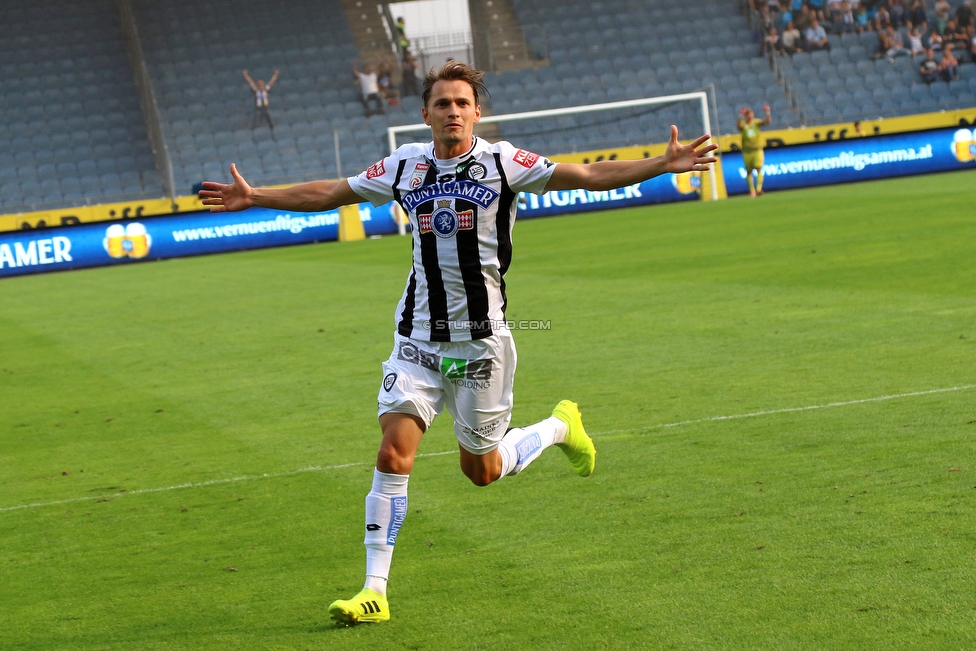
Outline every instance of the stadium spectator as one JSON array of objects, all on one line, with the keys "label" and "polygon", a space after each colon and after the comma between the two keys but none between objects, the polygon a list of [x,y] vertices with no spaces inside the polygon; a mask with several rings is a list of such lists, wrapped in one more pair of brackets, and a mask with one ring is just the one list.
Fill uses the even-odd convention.
[{"label": "stadium spectator", "polygon": [[831,48],[826,32],[817,19],[813,19],[810,26],[805,32],[806,48],[808,51],[827,50]]},{"label": "stadium spectator", "polygon": [[886,6],[882,3],[877,9],[874,18],[874,27],[876,31],[881,32],[891,25],[891,18]]},{"label": "stadium spectator", "polygon": [[871,30],[871,25],[870,18],[864,5],[858,2],[855,11],[855,18],[856,32],[860,33]]},{"label": "stadium spectator", "polygon": [[970,0],[964,0],[960,6],[956,11],[954,17],[958,27],[962,28],[964,30],[973,25],[974,23],[974,14],[972,9]]},{"label": "stadium spectator", "polygon": [[954,55],[952,44],[946,44],[943,50],[942,57],[939,65],[940,75],[943,81],[949,82],[960,79],[958,69],[959,63]]},{"label": "stadium spectator", "polygon": [[951,45],[957,51],[968,52],[970,44],[970,37],[966,29],[961,27],[957,24],[955,19],[950,19],[947,23],[945,34],[943,36],[943,46]]},{"label": "stadium spectator", "polygon": [[405,33],[405,21],[403,17],[396,18],[397,42],[401,50],[406,50],[410,47],[410,42]]},{"label": "stadium spectator", "polygon": [[847,33],[856,31],[855,19],[852,6],[848,0],[843,0],[837,7],[835,12],[832,17],[833,21],[833,32],[840,34]]},{"label": "stadium spectator", "polygon": [[[364,108],[365,116],[368,117],[376,113],[385,113],[383,105],[383,101],[380,95],[377,74],[373,69],[371,65],[367,63],[361,72],[358,67],[359,62],[357,59],[353,65],[353,71],[359,81],[361,93],[361,100]],[[375,103],[376,111],[370,109],[370,103]]]},{"label": "stadium spectator", "polygon": [[967,34],[969,37],[969,41],[967,49],[971,63],[976,63],[976,26],[970,25],[967,30]]},{"label": "stadium spectator", "polygon": [[767,126],[771,123],[771,114],[769,104],[764,104],[764,111],[765,115],[763,120],[756,119],[753,110],[747,107],[742,109],[740,116],[737,122],[737,127],[740,131],[743,161],[747,176],[747,180],[750,191],[750,197],[762,196],[763,192],[763,184],[764,144],[761,134],[760,127]]},{"label": "stadium spectator", "polygon": [[924,53],[925,49],[922,42],[922,36],[917,27],[912,27],[909,33],[909,48],[913,57],[918,54]]},{"label": "stadium spectator", "polygon": [[912,52],[905,46],[903,38],[900,32],[895,29],[891,24],[885,30],[879,33],[885,58],[893,63],[894,57],[902,55],[911,56]]},{"label": "stadium spectator", "polygon": [[417,72],[419,65],[417,61],[410,51],[405,49],[401,60],[402,88],[402,96],[419,95]]},{"label": "stadium spectator", "polygon": [[[775,19],[772,13],[766,5],[763,5],[759,13],[759,17],[762,28],[761,29],[762,34],[768,33],[770,29],[774,28],[775,24]],[[765,51],[766,49],[764,45],[761,49]]]},{"label": "stadium spectator", "polygon": [[785,54],[792,55],[801,51],[801,36],[800,31],[796,28],[792,22],[788,22],[780,40],[781,49]]},{"label": "stadium spectator", "polygon": [[805,34],[808,29],[812,24],[814,17],[808,6],[804,3],[798,11],[794,10],[794,23],[801,32]]},{"label": "stadium spectator", "polygon": [[941,35],[933,28],[928,38],[928,47],[934,51],[942,51],[943,40]]},{"label": "stadium spectator", "polygon": [[806,0],[813,18],[819,21],[825,21],[825,16],[824,12],[825,6],[825,0]]},{"label": "stadium spectator", "polygon": [[924,34],[928,31],[928,21],[927,6],[925,0],[913,0],[909,13],[909,19],[914,26],[919,28],[920,32]]},{"label": "stadium spectator", "polygon": [[275,70],[270,80],[265,84],[264,80],[253,81],[247,69],[244,69],[243,74],[253,93],[255,100],[255,112],[252,117],[251,124],[251,128],[254,129],[259,121],[263,119],[267,122],[269,128],[273,130],[274,126],[269,107],[269,92],[279,76],[279,70]]},{"label": "stadium spectator", "polygon": [[764,56],[770,53],[782,54],[782,50],[779,43],[780,37],[775,27],[770,25],[762,42],[761,54]]},{"label": "stadium spectator", "polygon": [[890,0],[890,4],[888,8],[891,23],[896,29],[903,25],[906,19],[906,9],[901,0]]},{"label": "stadium spectator", "polygon": [[934,6],[934,11],[936,19],[935,30],[941,35],[943,35],[952,10],[952,7],[947,0],[937,0]]},{"label": "stadium spectator", "polygon": [[394,86],[392,79],[392,60],[386,58],[377,64],[377,77],[380,93],[387,103],[391,105],[399,105],[400,101],[400,90]]},{"label": "stadium spectator", "polygon": [[930,84],[939,79],[940,74],[939,63],[934,58],[934,51],[928,48],[925,52],[925,58],[919,66],[919,73],[922,79],[926,84]]},{"label": "stadium spectator", "polygon": [[779,17],[781,26],[785,29],[787,25],[793,21],[793,12],[790,0],[783,0]]},{"label": "stadium spectator", "polygon": [[705,135],[684,146],[679,144],[677,127],[672,126],[664,155],[637,161],[602,161],[587,165],[554,162],[505,142],[490,143],[472,134],[482,114],[478,98],[484,92],[483,73],[455,61],[425,76],[422,115],[431,128],[432,142],[404,145],[357,176],[337,181],[317,181],[278,189],[252,188],[231,164],[232,184],[204,182],[203,202],[216,212],[243,210],[253,205],[288,211],[323,211],[367,201],[379,206],[395,200],[407,209],[412,232],[413,267],[397,312],[394,348],[383,368],[384,377],[378,390],[379,418],[382,434],[370,491],[365,500],[366,581],[362,591],[350,600],[338,600],[329,605],[330,616],[339,623],[382,622],[390,619],[386,589],[396,536],[407,514],[407,488],[421,437],[445,406],[453,418],[462,472],[478,487],[524,471],[547,447],[560,446],[578,475],[586,477],[594,470],[596,451],[583,426],[578,406],[567,399],[557,404],[550,417],[526,427],[511,428],[516,349],[505,319],[505,273],[511,261],[511,236],[518,206],[517,193],[580,189],[599,191],[626,186],[666,173],[705,171],[715,160]]}]

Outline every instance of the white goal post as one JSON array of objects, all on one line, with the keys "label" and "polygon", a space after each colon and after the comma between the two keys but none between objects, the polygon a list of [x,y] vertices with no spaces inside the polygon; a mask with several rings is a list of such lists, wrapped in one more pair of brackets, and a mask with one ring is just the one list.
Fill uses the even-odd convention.
[{"label": "white goal post", "polygon": [[[711,126],[707,93],[703,91],[687,93],[656,97],[542,110],[487,116],[481,118],[479,124],[485,124],[577,114],[673,103],[685,101],[699,102],[703,133],[711,134]],[[391,126],[387,128],[388,140],[391,154],[397,147],[397,134],[407,132],[429,129],[427,125],[422,123],[407,125]],[[714,163],[709,169],[712,201],[718,199],[717,181]]]}]

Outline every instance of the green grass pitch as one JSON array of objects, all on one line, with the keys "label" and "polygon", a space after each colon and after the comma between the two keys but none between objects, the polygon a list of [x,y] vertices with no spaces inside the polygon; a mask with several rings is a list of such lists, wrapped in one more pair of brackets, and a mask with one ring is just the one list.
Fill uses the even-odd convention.
[{"label": "green grass pitch", "polygon": [[523,474],[479,490],[460,473],[449,415],[442,416],[425,436],[410,485],[409,512],[397,545],[389,590],[393,619],[387,624],[338,630],[327,620],[327,604],[358,592],[363,580],[363,505],[379,440],[374,402],[410,257],[405,237],[279,249],[0,280],[0,647],[5,650],[448,649],[960,649],[976,645],[976,227],[974,171],[677,205],[520,222],[516,227],[514,264],[508,277],[510,318],[550,321],[550,330],[515,332],[520,355],[514,424],[540,421],[563,397],[577,400],[598,448],[596,473],[581,480],[558,451],[550,450]]}]

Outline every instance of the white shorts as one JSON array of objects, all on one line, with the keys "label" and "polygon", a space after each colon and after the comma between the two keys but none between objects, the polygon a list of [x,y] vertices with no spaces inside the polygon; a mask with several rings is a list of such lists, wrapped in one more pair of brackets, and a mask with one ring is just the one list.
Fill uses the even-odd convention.
[{"label": "white shorts", "polygon": [[378,396],[378,413],[407,413],[421,418],[428,427],[445,406],[455,422],[454,428],[458,442],[466,450],[479,456],[495,449],[507,430],[511,419],[514,377],[517,361],[517,354],[511,333],[507,330],[484,339],[472,341],[444,343],[419,341],[396,334],[393,351],[383,366],[384,377]]}]

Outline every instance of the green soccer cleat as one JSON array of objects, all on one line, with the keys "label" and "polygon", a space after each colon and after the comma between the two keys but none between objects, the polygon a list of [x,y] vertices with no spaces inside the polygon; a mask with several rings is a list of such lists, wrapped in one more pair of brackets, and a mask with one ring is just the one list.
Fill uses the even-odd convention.
[{"label": "green soccer cleat", "polygon": [[387,597],[369,589],[364,588],[359,594],[349,600],[336,600],[329,607],[330,617],[338,623],[348,626],[360,623],[377,623],[389,620],[390,614]]},{"label": "green soccer cleat", "polygon": [[577,474],[583,477],[589,476],[594,471],[596,451],[592,440],[586,433],[581,420],[581,414],[576,403],[568,400],[563,400],[554,408],[552,415],[558,418],[567,424],[568,428],[564,443],[557,444],[567,456]]}]

